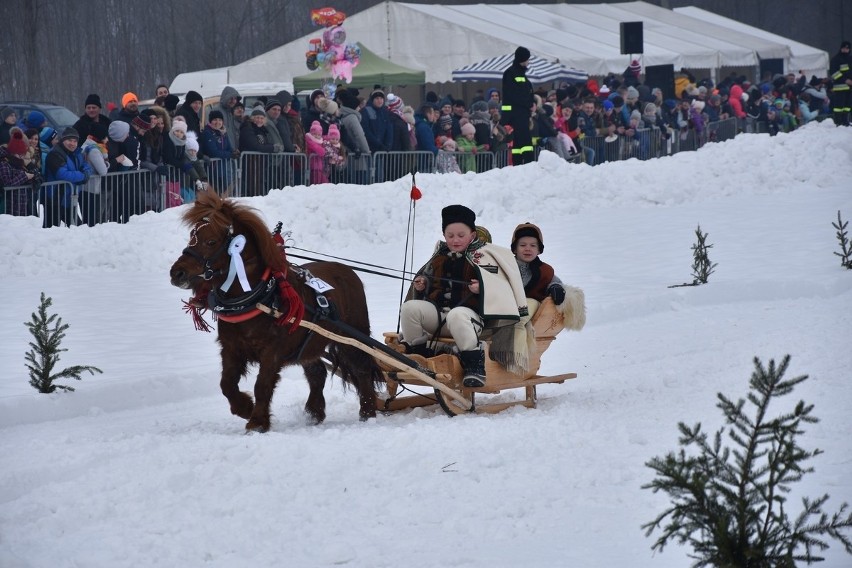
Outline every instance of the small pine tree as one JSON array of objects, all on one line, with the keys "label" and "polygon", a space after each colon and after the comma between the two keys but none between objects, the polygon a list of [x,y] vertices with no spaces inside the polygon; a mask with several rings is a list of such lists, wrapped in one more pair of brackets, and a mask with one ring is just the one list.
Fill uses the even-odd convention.
[{"label": "small pine tree", "polygon": [[714,246],[706,244],[706,240],[708,233],[701,233],[700,223],[696,230],[697,242],[691,246],[693,253],[693,263],[692,267],[694,279],[692,283],[686,283],[668,286],[669,288],[689,286],[696,286],[702,284],[706,284],[717,265],[716,263],[711,263],[707,251]]},{"label": "small pine tree", "polygon": [[852,269],[852,247],[847,237],[846,229],[848,222],[842,222],[840,211],[838,209],[838,223],[831,223],[837,230],[837,236],[841,249],[841,253],[834,252],[834,254],[841,257],[841,265],[848,269]]},{"label": "small pine tree", "polygon": [[[807,379],[807,375],[788,380],[782,379],[791,358],[787,354],[779,367],[771,359],[767,370],[756,357],[747,398],[753,407],[753,416],[746,415],[744,399],[734,402],[719,393],[717,407],[721,409],[729,426],[718,430],[711,441],[702,431],[700,423],[691,428],[679,422],[681,451],[651,460],[645,464],[656,472],[656,478],[642,488],[669,493],[673,504],[654,519],[642,526],[648,537],[657,529],[662,533],[651,549],[662,551],[671,540],[693,547],[694,567],[793,568],[798,560],[811,564],[824,559],[813,553],[828,548],[825,535],[839,540],[852,555],[852,543],[844,532],[852,528],[852,513],[846,514],[848,506],[845,501],[831,517],[821,510],[828,499],[827,494],[814,500],[803,498],[803,511],[793,520],[788,517],[786,497],[792,485],[814,469],[803,464],[822,451],[808,451],[799,446],[797,440],[804,424],[819,421],[812,414],[813,405],[798,402],[793,410],[772,418],[768,416],[768,404],[774,399],[791,393],[796,385]],[[724,431],[733,447],[723,446]],[[691,448],[698,452],[686,453]]]},{"label": "small pine tree", "polygon": [[702,234],[699,224],[696,230],[697,243],[692,246],[694,260],[692,265],[694,280],[694,284],[707,284],[710,275],[714,271],[717,264],[710,261],[708,255],[708,250],[714,246],[706,244],[707,233]]},{"label": "small pine tree", "polygon": [[102,373],[101,369],[91,366],[75,366],[67,368],[57,373],[52,372],[59,360],[59,353],[68,350],[59,347],[69,325],[62,323],[62,319],[55,314],[48,317],[47,310],[52,304],[52,298],[46,297],[42,291],[38,313],[32,313],[30,322],[24,322],[36,341],[28,343],[31,348],[25,355],[30,378],[29,383],[41,393],[51,393],[58,389],[69,391],[75,391],[73,387],[53,383],[56,379],[70,378],[81,380],[80,374],[85,371],[91,374]]}]

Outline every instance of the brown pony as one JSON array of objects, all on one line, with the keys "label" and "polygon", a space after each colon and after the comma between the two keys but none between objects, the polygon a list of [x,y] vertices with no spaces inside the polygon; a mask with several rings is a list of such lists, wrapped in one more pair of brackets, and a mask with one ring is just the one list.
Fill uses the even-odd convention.
[{"label": "brown pony", "polygon": [[[270,428],[270,404],[282,367],[300,363],[311,389],[304,410],[316,424],[325,420],[325,402],[323,390],[327,376],[326,360],[333,371],[354,387],[360,398],[360,419],[375,417],[375,386],[382,379],[374,358],[354,347],[333,342],[321,335],[297,325],[301,315],[336,333],[341,333],[335,320],[370,337],[370,327],[366,299],[362,282],[350,267],[334,262],[313,262],[300,267],[291,266],[261,218],[251,208],[209,192],[198,192],[197,200],[183,215],[183,223],[192,228],[188,245],[170,270],[171,283],[180,288],[193,290],[194,296],[186,306],[197,315],[209,306],[218,317],[218,340],[221,345],[222,371],[220,385],[233,414],[248,420],[246,430],[264,432]],[[234,247],[241,243],[240,234],[245,238],[240,256],[250,291],[243,290],[240,281],[232,277],[227,290],[221,290],[228,276]],[[239,390],[238,382],[246,374],[248,363],[259,363],[253,396]],[[306,284],[305,277],[312,275],[334,288],[322,294],[331,305],[324,311],[317,293]],[[256,309],[257,303],[265,304],[288,316],[276,318]],[[197,323],[207,326],[198,316]]]}]

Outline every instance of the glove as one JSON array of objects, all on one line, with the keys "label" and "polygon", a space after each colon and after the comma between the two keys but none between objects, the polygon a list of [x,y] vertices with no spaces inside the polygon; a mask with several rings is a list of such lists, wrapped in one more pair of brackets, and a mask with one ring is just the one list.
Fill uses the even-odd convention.
[{"label": "glove", "polygon": [[156,169],[156,173],[160,176],[167,176],[168,174],[168,167],[164,164],[160,164]]},{"label": "glove", "polygon": [[551,298],[552,298],[555,305],[561,305],[565,298],[565,291],[563,287],[559,285],[554,285],[549,288],[548,293]]},{"label": "glove", "polygon": [[273,145],[274,151],[276,153],[281,153],[285,150],[284,149],[282,144],[277,144],[277,143]]},{"label": "glove", "polygon": [[238,158],[240,155],[240,151],[238,150],[233,150],[232,153],[232,158]]}]

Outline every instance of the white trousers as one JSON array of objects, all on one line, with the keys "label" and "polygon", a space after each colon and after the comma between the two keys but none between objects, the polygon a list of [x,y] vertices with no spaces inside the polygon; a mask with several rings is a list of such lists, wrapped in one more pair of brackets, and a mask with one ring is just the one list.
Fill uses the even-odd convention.
[{"label": "white trousers", "polygon": [[420,300],[411,300],[403,303],[400,318],[401,340],[411,345],[425,344],[439,328],[443,322],[442,330],[447,330],[439,335],[451,335],[460,351],[471,351],[479,348],[479,335],[483,327],[482,320],[475,311],[465,307],[458,307],[439,313],[431,302]]}]

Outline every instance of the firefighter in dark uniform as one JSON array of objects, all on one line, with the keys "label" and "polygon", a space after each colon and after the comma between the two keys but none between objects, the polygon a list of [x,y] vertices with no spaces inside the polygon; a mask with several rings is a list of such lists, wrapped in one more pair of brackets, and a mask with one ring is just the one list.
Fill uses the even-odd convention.
[{"label": "firefighter in dark uniform", "polygon": [[526,72],[531,54],[526,47],[518,47],[515,52],[513,64],[504,72],[502,80],[503,101],[501,111],[501,124],[511,126],[513,130],[512,136],[513,144],[511,152],[513,165],[520,165],[534,161],[535,153],[530,128],[530,121],[534,104],[533,87],[526,77]]},{"label": "firefighter in dark uniform", "polygon": [[850,125],[849,115],[852,110],[852,69],[852,55],[850,55],[850,41],[843,41],[837,54],[831,58],[829,72],[829,76],[832,82],[830,101],[836,125]]}]

